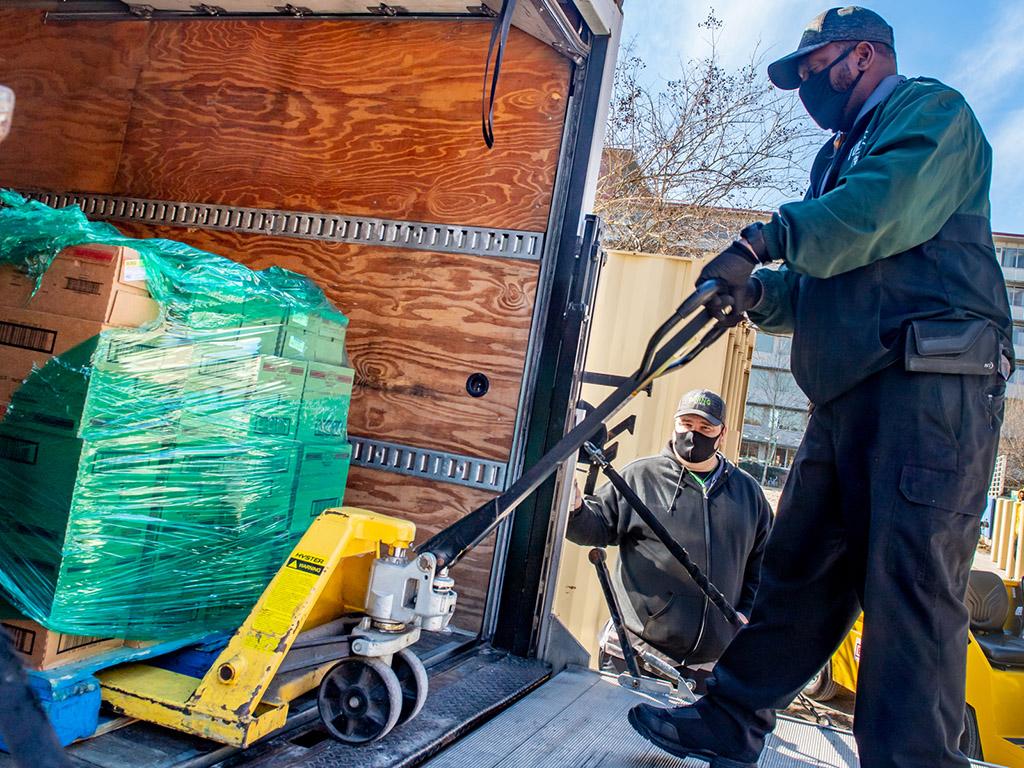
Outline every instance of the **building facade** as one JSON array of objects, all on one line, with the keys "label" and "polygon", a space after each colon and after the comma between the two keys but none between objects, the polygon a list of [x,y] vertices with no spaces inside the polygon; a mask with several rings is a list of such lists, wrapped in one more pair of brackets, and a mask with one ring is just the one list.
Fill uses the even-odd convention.
[{"label": "building facade", "polygon": [[740,465],[766,486],[779,488],[783,484],[807,425],[809,402],[797,385],[789,369],[790,337],[758,332],[755,341],[740,450]]},{"label": "building facade", "polygon": [[1002,267],[1007,288],[1013,323],[1013,340],[1016,362],[1016,370],[1011,378],[1008,393],[1011,397],[1024,398],[1024,234],[994,233],[994,238],[997,257]]}]

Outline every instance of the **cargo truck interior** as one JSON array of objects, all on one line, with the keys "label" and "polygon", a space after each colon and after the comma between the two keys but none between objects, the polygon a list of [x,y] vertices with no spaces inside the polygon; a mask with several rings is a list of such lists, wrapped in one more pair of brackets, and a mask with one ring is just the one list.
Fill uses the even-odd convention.
[{"label": "cargo truck interior", "polygon": [[[600,263],[598,222],[585,217],[593,198],[621,16],[616,0],[518,0],[505,44],[501,46],[501,0],[402,0],[396,5],[348,0],[214,0],[149,0],[138,5],[107,0],[7,0],[0,11],[0,82],[15,90],[17,107],[11,134],[0,150],[0,185],[55,206],[74,204],[132,237],[172,238],[259,269],[276,265],[309,275],[350,319],[347,347],[356,375],[348,426],[355,452],[344,503],[414,521],[420,542],[495,496],[563,434],[578,393],[588,322]],[[84,765],[145,765],[291,764],[413,765],[540,684],[576,650],[549,620],[560,539],[552,512],[560,485],[553,478],[453,571],[459,596],[453,633],[425,639],[418,649],[431,671],[431,696],[423,715],[378,743],[357,751],[334,743],[315,725],[315,704],[297,713],[290,731],[238,755],[213,744],[136,724],[71,748]],[[491,122],[487,115],[496,59],[500,60]],[[481,134],[491,123],[493,148]]]}]

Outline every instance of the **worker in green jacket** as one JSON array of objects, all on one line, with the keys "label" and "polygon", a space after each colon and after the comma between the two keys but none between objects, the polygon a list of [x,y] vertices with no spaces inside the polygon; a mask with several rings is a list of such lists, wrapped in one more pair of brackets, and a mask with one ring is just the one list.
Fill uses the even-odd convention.
[{"label": "worker in green jacket", "polygon": [[703,756],[716,768],[754,767],[778,709],[786,706],[835,651],[862,610],[865,618],[854,728],[862,768],[968,766],[958,747],[964,721],[965,672],[968,614],[963,602],[1000,430],[1006,379],[1012,367],[1011,323],[1006,291],[991,238],[989,197],[992,157],[990,146],[962,94],[933,79],[898,76],[891,28],[879,15],[860,7],[825,11],[808,25],[795,52],[769,65],[769,78],[781,89],[796,89],[813,120],[834,134],[816,156],[806,199],[782,205],[768,223],[748,226],[731,246],[706,264],[698,281],[720,280],[726,297],[719,310],[730,323],[746,314],[764,331],[793,334],[791,370],[815,408],[779,504],[750,620],[725,651],[708,683],[708,694],[694,706],[667,710],[639,704],[629,714],[639,733],[675,756]]}]

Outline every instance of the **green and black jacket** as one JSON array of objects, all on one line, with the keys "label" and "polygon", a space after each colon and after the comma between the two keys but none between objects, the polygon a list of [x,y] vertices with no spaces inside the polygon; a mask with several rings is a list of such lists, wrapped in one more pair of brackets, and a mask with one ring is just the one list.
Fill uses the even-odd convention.
[{"label": "green and black jacket", "polygon": [[[887,99],[859,120],[838,150],[830,139],[814,161],[808,198],[782,206],[763,230],[768,254],[784,266],[756,272],[765,289],[761,303],[747,314],[767,333],[793,333],[792,370],[798,383],[813,403],[825,403],[898,359],[906,323],[917,318],[985,318],[998,328],[1010,350],[1012,326],[1003,275],[995,256],[991,233],[989,193],[993,152],[963,95],[934,79],[920,78],[902,81]],[[814,196],[837,151],[841,153],[839,166],[820,196]]]}]

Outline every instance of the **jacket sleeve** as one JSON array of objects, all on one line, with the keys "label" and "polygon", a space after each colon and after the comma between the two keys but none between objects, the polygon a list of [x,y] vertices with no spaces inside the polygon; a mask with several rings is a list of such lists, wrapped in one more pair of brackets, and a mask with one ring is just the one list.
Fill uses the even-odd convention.
[{"label": "jacket sleeve", "polygon": [[745,568],[740,600],[735,607],[737,611],[749,618],[760,579],[760,571],[766,545],[772,522],[772,514],[770,506],[759,487],[756,492],[758,497],[758,511],[757,528],[754,545],[748,556]]},{"label": "jacket sleeve", "polygon": [[904,251],[931,239],[973,191],[982,175],[991,172],[991,150],[964,98],[954,90],[927,88],[904,95],[905,104],[893,106],[894,117],[881,125],[865,155],[843,174],[837,187],[819,198],[784,204],[762,231],[770,257],[783,260],[792,270],[818,278],[832,277]]},{"label": "jacket sleeve", "polygon": [[799,276],[784,265],[777,269],[758,269],[753,276],[760,281],[763,287],[762,299],[756,307],[747,311],[748,318],[761,330],[775,334],[791,334],[794,329],[795,307],[795,294]]},{"label": "jacket sleeve", "polygon": [[600,488],[595,495],[585,497],[582,505],[576,510],[570,513],[566,535],[569,540],[579,545],[604,547],[619,544],[619,495],[610,482]]}]

